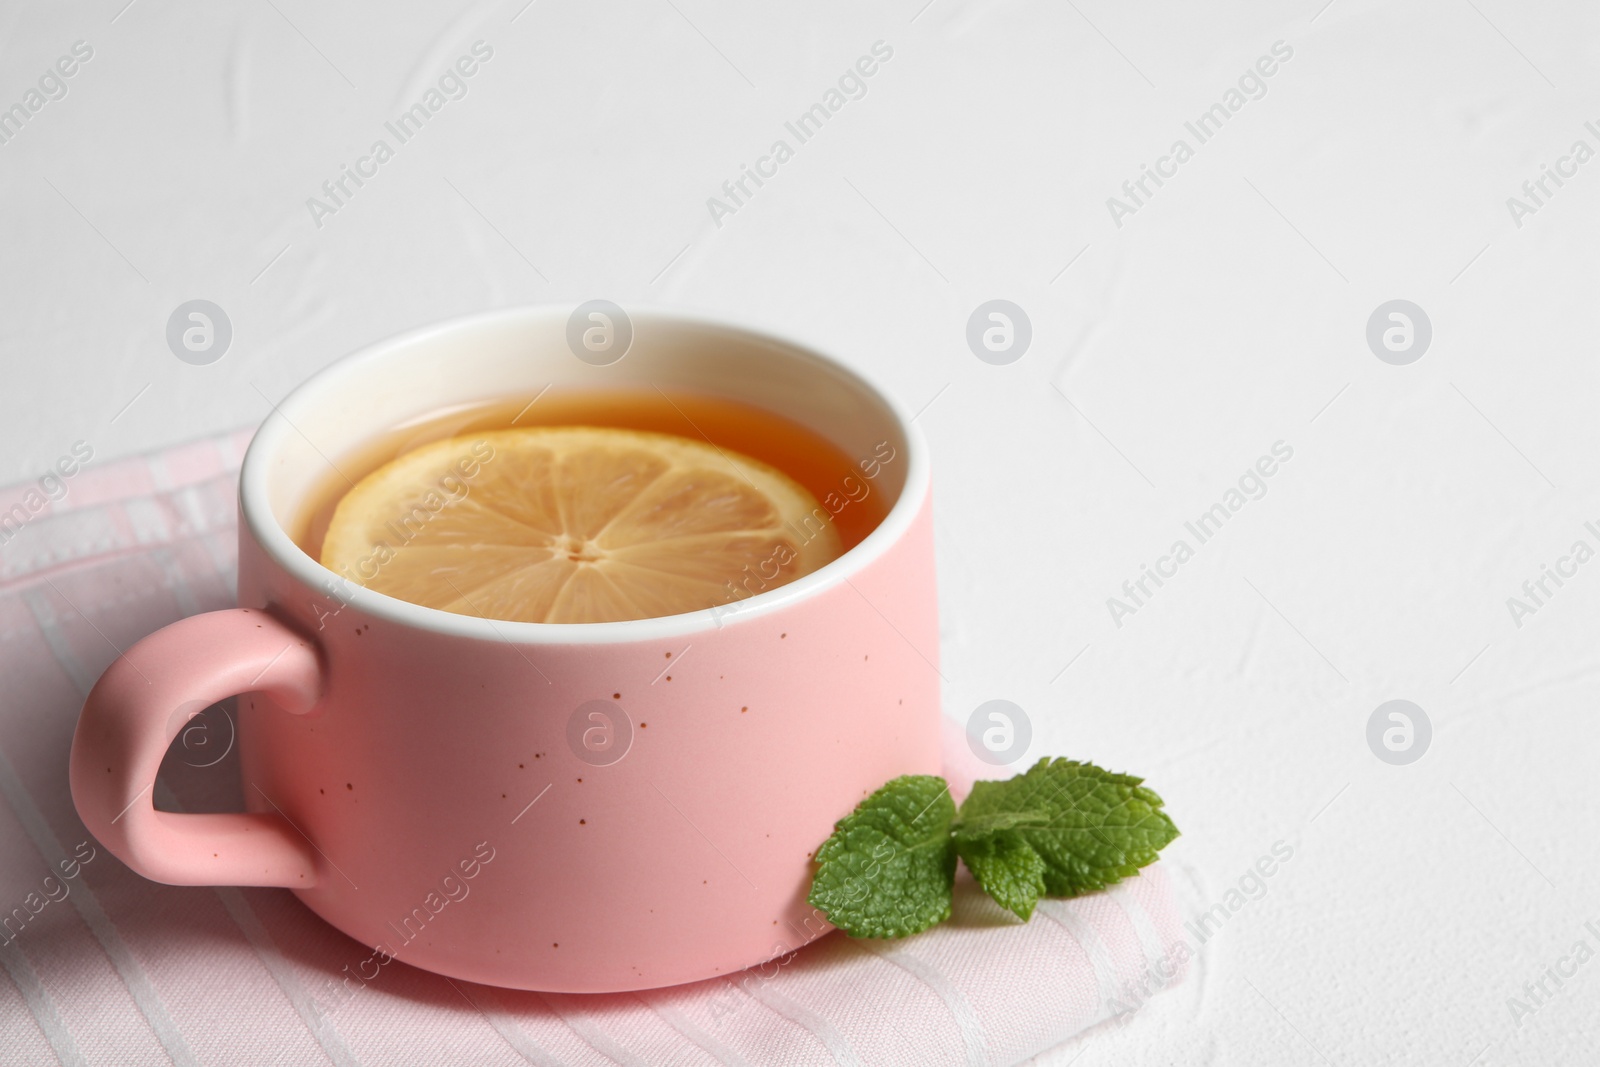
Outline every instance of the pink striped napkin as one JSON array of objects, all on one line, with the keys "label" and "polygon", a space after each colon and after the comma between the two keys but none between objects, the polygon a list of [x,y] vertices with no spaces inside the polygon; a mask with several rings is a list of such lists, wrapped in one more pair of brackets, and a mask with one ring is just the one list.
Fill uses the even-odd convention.
[{"label": "pink striped napkin", "polygon": [[[1180,976],[1189,954],[1169,881],[1160,864],[1105,894],[1043,904],[1030,924],[1017,923],[961,876],[953,921],[916,937],[886,944],[832,935],[780,961],[729,977],[640,994],[592,996],[514,992],[452,981],[396,962],[366,981],[361,966],[371,952],[323,923],[285,890],[163,887],[134,875],[90,839],[71,805],[66,772],[69,743],[83,696],[120,649],[174,619],[233,604],[236,476],[248,430],[132,460],[96,465],[0,491],[0,958],[10,982],[0,982],[0,1057],[5,1063],[214,1064],[621,1064],[625,1065],[1010,1064],[1026,1060],[1095,1024],[1136,1008],[1150,993]],[[227,810],[241,807],[227,704],[198,718],[169,753],[156,794],[158,805],[175,810]],[[991,768],[975,765],[957,726],[945,738],[949,776],[959,792]]]}]

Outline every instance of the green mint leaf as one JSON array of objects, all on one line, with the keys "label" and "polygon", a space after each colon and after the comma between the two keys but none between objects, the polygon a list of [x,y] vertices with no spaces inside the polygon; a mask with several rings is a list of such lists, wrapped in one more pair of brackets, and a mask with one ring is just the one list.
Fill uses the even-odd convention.
[{"label": "green mint leaf", "polygon": [[807,901],[827,914],[829,922],[855,937],[892,938],[916,933],[949,918],[956,854],[950,830],[955,808],[944,779],[933,776],[902,776],[887,783],[836,824],[834,832],[816,853],[817,870]]},{"label": "green mint leaf", "polygon": [[[1109,772],[1092,764],[1047,756],[1022,775],[1005,781],[977,781],[961,809],[955,829],[958,838],[968,839],[964,850],[977,853],[977,839],[1014,834],[1042,860],[1045,896],[1071,897],[1098,890],[1132,875],[1157,859],[1160,850],[1180,834],[1163,809],[1163,801],[1136,776]],[[989,850],[1007,854],[1007,871],[1022,869],[1013,848],[1003,850],[997,844]]]},{"label": "green mint leaf", "polygon": [[1010,829],[988,830],[974,834],[964,829],[956,831],[955,840],[958,854],[978,883],[995,901],[1025,921],[1029,920],[1039,897],[1045,893],[1045,862],[1016,830]]}]

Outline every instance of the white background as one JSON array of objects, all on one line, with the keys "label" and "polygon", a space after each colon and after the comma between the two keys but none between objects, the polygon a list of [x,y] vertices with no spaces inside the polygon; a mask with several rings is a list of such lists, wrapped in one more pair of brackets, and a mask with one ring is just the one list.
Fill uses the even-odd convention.
[{"label": "white background", "polygon": [[[296,0],[210,5],[100,0],[93,4],[0,5],[0,107],[10,106],[78,39],[95,54],[0,153],[0,481],[35,477],[80,439],[102,460],[256,422],[306,375],[367,342],[440,318],[513,304],[611,299],[734,317],[806,340],[862,368],[916,412],[934,450],[947,715],[960,719],[991,697],[1015,700],[1033,718],[1033,754],[1067,754],[1147,775],[1186,834],[1167,851],[1197,911],[1216,902],[1280,839],[1295,854],[1203,949],[1198,973],[1115,1031],[1099,1031],[1042,1059],[1050,1064],[1577,1064],[1599,1059],[1600,963],[1591,962],[1519,1027],[1507,1004],[1600,920],[1595,850],[1600,562],[1591,562],[1518,627],[1505,602],[1600,520],[1594,313],[1600,160],[1591,161],[1517,227],[1505,202],[1600,120],[1596,14],[1588,5],[1474,0],[1189,4],[902,2],[754,6],[686,0],[327,6]],[[495,50],[468,86],[319,229],[305,201],[358,156],[478,38]],[[1294,458],[1136,614],[1115,625],[1106,603],[1280,439]],[[756,158],[880,39],[894,57],[720,228],[705,202]],[[231,349],[210,367],[180,363],[163,339],[169,312],[194,297],[222,305],[234,325]],[[981,363],[964,342],[967,316],[989,298],[1014,300],[1032,318],[1032,347],[1007,367]],[[1419,763],[1389,767],[1367,748],[1367,717],[1390,698],[1415,700],[1433,721],[1433,744]],[[1433,343],[1418,363],[1391,367],[1367,349],[1367,316],[1395,297],[1417,302],[1433,322]],[[1206,145],[1184,130],[1279,40],[1294,54]],[[1182,136],[1196,155],[1119,228],[1105,201]]]}]

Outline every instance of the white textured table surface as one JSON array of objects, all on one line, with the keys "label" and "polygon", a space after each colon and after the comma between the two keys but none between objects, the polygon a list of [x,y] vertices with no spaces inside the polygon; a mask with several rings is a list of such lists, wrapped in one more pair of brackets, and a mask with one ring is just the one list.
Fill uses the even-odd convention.
[{"label": "white textured table surface", "polygon": [[[1032,754],[1069,754],[1146,774],[1186,833],[1167,853],[1199,910],[1217,905],[1195,977],[1130,1018],[1042,1058],[1051,1064],[1578,1064],[1598,1059],[1600,876],[1588,823],[1596,817],[1600,493],[1595,320],[1600,153],[1600,16],[1583,4],[1464,0],[1274,4],[821,3],[761,11],[705,0],[368,5],[336,11],[300,0],[217,6],[103,2],[0,7],[0,109],[20,104],[27,119],[0,117],[0,362],[0,483],[39,475],[81,441],[99,460],[258,421],[298,381],[352,348],[419,323],[519,302],[642,302],[760,322],[841,355],[918,409],[935,454],[947,715],[1005,697],[1032,718]],[[224,308],[234,335],[222,359],[200,367],[175,359],[164,338],[169,314],[191,298]],[[1025,309],[1033,340],[1020,360],[994,366],[967,347],[968,316],[996,297]],[[1422,759],[1391,766],[1368,747],[1368,717],[1388,699],[1414,700],[1433,727]],[[1432,340],[1414,363],[1386,363],[1368,344],[1368,317],[1396,298],[1423,309]],[[386,129],[480,41],[480,61],[404,144]],[[786,127],[816,103],[838,106],[804,143]],[[1204,542],[1186,525],[1220,502],[1225,520]],[[321,189],[349,166],[370,175],[334,200]],[[731,199],[722,187],[758,165],[770,176]],[[1246,473],[1275,447],[1293,454],[1258,481]],[[1250,872],[1277,844],[1292,856],[1264,879]],[[871,77],[839,79],[877,48]]]}]

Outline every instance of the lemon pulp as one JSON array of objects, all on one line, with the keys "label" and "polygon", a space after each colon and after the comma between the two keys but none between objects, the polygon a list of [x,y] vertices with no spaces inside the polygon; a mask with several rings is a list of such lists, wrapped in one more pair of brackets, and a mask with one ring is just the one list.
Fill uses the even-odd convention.
[{"label": "lemon pulp", "polygon": [[322,565],[379,592],[425,606],[493,619],[554,623],[606,622],[674,615],[726,603],[791,582],[838,557],[842,546],[829,514],[804,487],[779,470],[728,449],[673,435],[599,427],[528,427],[439,440],[404,454],[360,480],[337,505],[323,542]]}]

